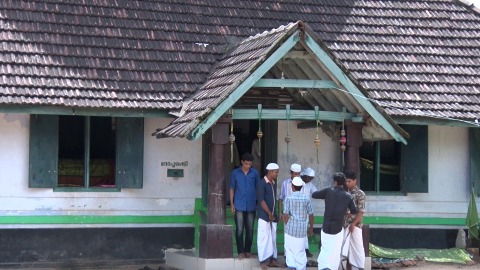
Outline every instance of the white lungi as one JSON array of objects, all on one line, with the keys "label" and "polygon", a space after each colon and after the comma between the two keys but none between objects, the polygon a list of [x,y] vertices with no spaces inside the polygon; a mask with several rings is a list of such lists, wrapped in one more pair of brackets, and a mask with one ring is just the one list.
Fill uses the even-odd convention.
[{"label": "white lungi", "polygon": [[286,260],[287,267],[291,268],[295,268],[297,270],[306,270],[307,259],[305,250],[304,245],[304,238],[299,238],[291,236],[286,233],[285,232],[284,237],[285,244],[284,244]]},{"label": "white lungi", "polygon": [[304,249],[309,249],[308,233],[309,223],[309,218],[307,215],[307,223],[306,221],[307,227],[307,235],[304,239]]},{"label": "white lungi", "polygon": [[271,223],[266,221],[262,219],[258,219],[257,232],[257,240],[258,258],[260,262],[262,262],[268,259],[273,256],[273,258],[277,258],[276,236],[277,228],[277,223],[273,222]]},{"label": "white lungi", "polygon": [[318,264],[318,269],[328,268],[332,270],[336,270],[339,268],[344,234],[344,228],[340,232],[334,235],[324,233],[322,228],[321,235],[321,248],[320,253],[317,260]]},{"label": "white lungi", "polygon": [[365,262],[365,253],[363,244],[362,229],[355,227],[353,233],[347,233],[350,231],[346,227],[344,234],[344,239],[345,243],[342,249],[342,256],[347,257],[351,265],[357,269],[364,268]]}]

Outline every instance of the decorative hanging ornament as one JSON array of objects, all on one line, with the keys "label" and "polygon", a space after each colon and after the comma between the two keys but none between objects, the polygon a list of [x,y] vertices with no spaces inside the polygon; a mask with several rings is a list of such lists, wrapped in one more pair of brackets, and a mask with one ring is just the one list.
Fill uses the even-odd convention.
[{"label": "decorative hanging ornament", "polygon": [[287,156],[287,163],[289,160],[289,143],[291,142],[290,131],[289,123],[290,115],[290,106],[288,103],[286,106],[286,110],[287,128],[287,134],[285,138],[285,141],[287,145],[287,153],[286,158]]},{"label": "decorative hanging ornament", "polygon": [[261,138],[263,137],[263,133],[261,129],[261,123],[262,109],[262,105],[260,104],[258,104],[258,118],[259,124],[258,122],[259,128],[258,132],[257,130],[258,144],[258,156],[261,157]]},{"label": "decorative hanging ornament", "polygon": [[[342,167],[346,166],[345,165],[345,157],[346,143],[347,141],[345,127],[344,128],[345,117],[344,117],[342,121],[342,128],[340,134],[340,138],[339,143],[340,141],[340,146],[342,153]],[[345,116],[345,109],[345,107],[343,110]]]},{"label": "decorative hanging ornament", "polygon": [[343,128],[341,131],[341,136],[339,141],[341,146],[341,150],[344,151],[345,151],[346,147],[347,138],[345,136],[345,131]]},{"label": "decorative hanging ornament", "polygon": [[319,118],[319,107],[317,106],[315,106],[315,110],[316,126],[316,135],[314,141],[315,146],[316,148],[317,160],[317,164],[319,164],[319,148],[320,144],[319,133],[319,127],[320,123]]},{"label": "decorative hanging ornament", "polygon": [[235,135],[233,133],[233,120],[232,120],[230,132],[229,138],[231,155],[231,163],[235,162],[233,160],[233,151],[234,153],[233,145],[235,141]]}]

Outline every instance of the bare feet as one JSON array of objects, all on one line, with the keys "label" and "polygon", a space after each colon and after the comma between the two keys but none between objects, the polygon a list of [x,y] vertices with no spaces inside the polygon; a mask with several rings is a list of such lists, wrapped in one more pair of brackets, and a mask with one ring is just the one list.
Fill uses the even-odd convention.
[{"label": "bare feet", "polygon": [[267,264],[266,263],[262,263],[261,265],[260,263],[260,268],[263,270],[265,270],[269,268]]},{"label": "bare feet", "polygon": [[284,268],[285,266],[279,263],[275,260],[273,260],[267,265],[270,267],[275,267]]}]

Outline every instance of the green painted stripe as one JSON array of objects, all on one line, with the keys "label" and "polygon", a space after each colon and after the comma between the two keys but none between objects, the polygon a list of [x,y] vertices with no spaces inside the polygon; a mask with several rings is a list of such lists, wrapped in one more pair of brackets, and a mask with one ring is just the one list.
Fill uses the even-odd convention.
[{"label": "green painted stripe", "polygon": [[[0,216],[0,224],[191,224],[197,227],[202,223],[200,211],[196,211],[196,214],[192,215],[158,216],[94,216],[90,215],[74,216]],[[465,222],[465,218],[447,218],[425,217],[375,217],[368,216],[364,217],[364,224],[393,225],[439,225],[464,226]],[[323,224],[323,216],[315,216],[315,224]],[[233,219],[231,215],[227,215],[227,224],[233,225]],[[279,223],[279,230],[282,226]]]},{"label": "green painted stripe", "polygon": [[427,217],[371,217],[367,216],[363,218],[365,224],[378,224],[401,225],[458,225],[465,226],[465,218],[449,218]]},{"label": "green painted stripe", "polygon": [[175,216],[89,216],[81,215],[83,216],[4,216],[0,217],[0,224],[130,224],[180,224],[193,224],[194,220],[193,215]]}]

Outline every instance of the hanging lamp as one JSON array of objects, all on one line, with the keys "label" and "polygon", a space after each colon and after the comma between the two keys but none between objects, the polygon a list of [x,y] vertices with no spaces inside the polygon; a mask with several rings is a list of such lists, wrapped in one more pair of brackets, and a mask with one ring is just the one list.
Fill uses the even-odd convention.
[{"label": "hanging lamp", "polygon": [[231,150],[230,148],[231,153],[230,151],[231,157],[230,162],[232,163],[234,162],[233,157],[234,156],[233,152],[234,148],[235,136],[233,133],[233,130],[234,124],[232,119],[230,130],[230,131],[229,139],[230,145]]},{"label": "hanging lamp", "polygon": [[342,153],[342,167],[346,166],[345,165],[345,154],[347,138],[346,137],[346,133],[344,125],[345,119],[345,113],[346,109],[344,107],[343,110],[343,114],[344,114],[342,122],[342,128],[340,134],[340,138],[339,143],[340,141],[340,146]]},{"label": "hanging lamp", "polygon": [[262,109],[262,105],[260,104],[259,103],[257,108],[258,114],[258,118],[259,124],[258,122],[259,128],[257,132],[258,142],[258,156],[261,157],[261,138],[263,137],[263,133],[261,129],[261,125]]},{"label": "hanging lamp", "polygon": [[289,121],[290,119],[290,106],[288,103],[286,106],[286,111],[287,129],[287,133],[285,139],[285,141],[287,145],[287,153],[286,158],[287,156],[287,163],[289,160],[289,143],[291,142],[290,131]]},{"label": "hanging lamp", "polygon": [[319,133],[319,123],[320,125],[319,116],[319,107],[317,106],[315,106],[315,110],[316,128],[316,135],[314,141],[315,146],[316,148],[317,164],[319,164],[319,148],[320,144]]}]

